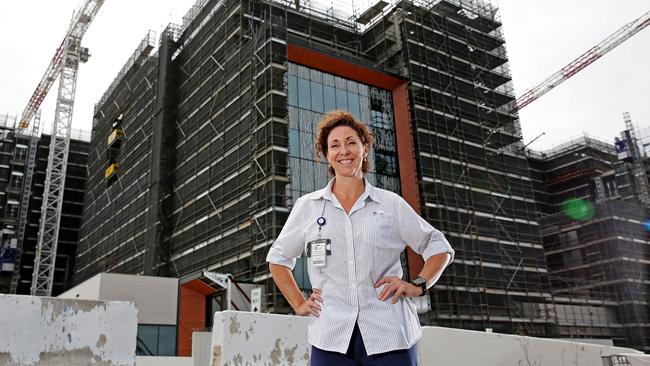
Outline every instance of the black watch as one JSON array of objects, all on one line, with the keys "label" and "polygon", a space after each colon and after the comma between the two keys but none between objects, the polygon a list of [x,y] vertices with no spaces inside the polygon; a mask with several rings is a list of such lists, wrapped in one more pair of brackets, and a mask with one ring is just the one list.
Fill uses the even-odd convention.
[{"label": "black watch", "polygon": [[422,292],[420,296],[422,296],[428,293],[428,291],[427,284],[425,279],[419,276],[416,277],[416,278],[411,281],[411,283],[418,287],[422,289]]}]

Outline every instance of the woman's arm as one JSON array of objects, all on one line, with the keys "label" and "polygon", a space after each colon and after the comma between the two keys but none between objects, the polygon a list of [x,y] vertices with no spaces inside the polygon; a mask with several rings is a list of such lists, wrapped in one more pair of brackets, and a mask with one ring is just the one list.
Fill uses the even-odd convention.
[{"label": "woman's arm", "polygon": [[[414,297],[422,296],[422,289],[414,284],[404,281],[397,277],[384,277],[375,283],[375,288],[386,284],[379,296],[379,300],[385,301],[392,297],[392,303],[395,304],[401,296]],[[440,277],[443,271],[447,265],[451,257],[449,253],[442,253],[429,257],[425,262],[423,268],[418,277],[425,278],[428,287],[432,286]]]},{"label": "woman's arm", "polygon": [[320,293],[320,289],[314,289],[309,299],[305,299],[296,282],[290,269],[282,265],[269,263],[269,269],[274,281],[297,315],[306,316],[310,315],[318,317],[321,309],[320,303],[322,302]]}]

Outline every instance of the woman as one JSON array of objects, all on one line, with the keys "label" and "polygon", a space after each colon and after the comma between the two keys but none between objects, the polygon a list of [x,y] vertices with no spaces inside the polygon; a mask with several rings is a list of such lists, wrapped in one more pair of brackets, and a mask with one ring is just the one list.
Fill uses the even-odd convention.
[{"label": "woman", "polygon": [[[330,365],[417,365],[416,343],[422,334],[415,306],[411,298],[423,295],[436,282],[446,265],[452,261],[454,252],[443,235],[424,220],[399,196],[391,192],[371,186],[362,174],[369,172],[368,155],[373,139],[366,126],[356,121],[349,112],[334,111],[325,115],[320,123],[315,145],[318,157],[324,156],[329,164],[329,174],[335,176],[324,189],[305,195],[297,200],[281,232],[268,253],[267,259],[274,281],[296,313],[303,316],[311,316],[307,336],[312,347],[311,366]],[[411,282],[403,282],[400,255],[407,245],[425,258],[425,264],[418,277]],[[309,298],[305,299],[298,287],[291,272],[297,259],[304,251],[308,257],[308,270],[313,290]]]}]

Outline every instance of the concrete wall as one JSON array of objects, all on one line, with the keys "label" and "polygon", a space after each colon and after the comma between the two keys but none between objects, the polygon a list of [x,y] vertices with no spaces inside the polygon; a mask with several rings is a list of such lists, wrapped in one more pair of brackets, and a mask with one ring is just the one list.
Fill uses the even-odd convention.
[{"label": "concrete wall", "polygon": [[134,366],[137,326],[137,310],[133,304],[122,302],[90,301],[27,296],[5,295],[0,294],[0,366],[28,365],[35,366],[79,366],[83,365],[108,366]]},{"label": "concrete wall", "polygon": [[[456,366],[476,365],[487,366],[517,366],[524,365],[547,366],[567,365],[576,366],[595,366],[602,365],[601,356],[622,353],[641,353],[632,349],[548,339],[499,334],[438,327],[423,327],[423,339],[417,344],[421,366],[435,365]],[[281,365],[308,366],[310,347],[306,338],[306,329],[310,318],[293,316],[227,311],[215,313],[212,338],[212,350],[213,366],[262,365],[277,366]]]},{"label": "concrete wall", "polygon": [[211,353],[212,332],[192,332],[192,353],[193,366],[211,366]]},{"label": "concrete wall", "polygon": [[101,273],[84,282],[60,295],[59,298],[74,298],[98,300],[128,301],[135,304],[139,312],[138,324],[171,325],[176,325],[177,319],[178,293],[178,279],[159,277],[130,275],[111,273]]},{"label": "concrete wall", "polygon": [[58,296],[59,298],[76,299],[96,300],[100,300],[99,293],[100,295],[100,290],[101,274],[97,274],[91,278],[72,288],[62,293]]}]

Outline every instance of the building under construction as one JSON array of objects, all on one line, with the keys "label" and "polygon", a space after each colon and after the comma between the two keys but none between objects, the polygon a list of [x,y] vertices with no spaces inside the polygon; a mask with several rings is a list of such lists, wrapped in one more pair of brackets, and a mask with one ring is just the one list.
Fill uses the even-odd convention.
[{"label": "building under construction", "polygon": [[650,254],[647,249],[650,242],[647,227],[648,184],[643,161],[630,130],[626,130],[616,144],[609,144],[585,135],[542,153],[530,152],[529,157],[536,195],[542,215],[540,219],[556,313],[558,335],[565,337],[612,338],[615,344],[633,347],[648,352],[650,347],[648,276],[650,272]]},{"label": "building under construction", "polygon": [[[182,279],[179,333],[190,326],[183,309],[211,306],[213,293],[202,271],[231,273],[236,281],[262,283],[266,290],[264,301],[271,311],[286,312],[290,310],[271,280],[264,257],[285,222],[292,205],[300,195],[324,186],[328,179],[324,164],[316,161],[313,146],[316,124],[324,111],[346,108],[369,125],[378,141],[370,157],[374,167],[368,179],[379,187],[398,192],[433,225],[444,232],[456,251],[456,259],[443,276],[422,319],[427,324],[533,335],[552,335],[553,320],[547,311],[551,296],[527,159],[521,148],[518,116],[507,107],[514,99],[506,51],[497,9],[486,2],[453,0],[380,2],[351,16],[311,1],[201,0],[187,13],[182,26],[169,25],[157,40],[147,35],[95,108],[84,214],[77,263],[77,283],[103,271],[174,276]],[[422,260],[407,252],[404,265],[412,277],[419,270]],[[302,288],[309,287],[300,265],[295,270]],[[190,321],[195,329],[206,325],[206,318]],[[187,342],[179,335],[179,354]]]},{"label": "building under construction", "polygon": [[[31,287],[42,205],[42,198],[49,153],[50,135],[39,133],[40,115],[36,114],[30,134],[16,134],[17,117],[8,115],[0,116],[0,293],[29,294]],[[80,131],[73,131],[68,158],[60,227],[53,283],[53,296],[57,295],[72,285],[82,212],[84,191],[87,172],[86,166],[88,157],[89,135]]]}]

